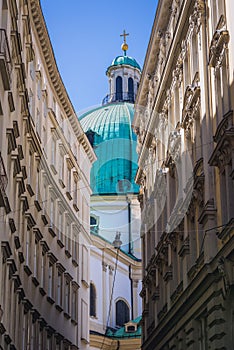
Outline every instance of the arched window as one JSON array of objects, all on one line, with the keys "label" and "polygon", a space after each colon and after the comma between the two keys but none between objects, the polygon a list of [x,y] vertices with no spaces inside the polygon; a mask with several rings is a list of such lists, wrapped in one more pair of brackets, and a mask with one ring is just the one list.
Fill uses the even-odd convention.
[{"label": "arched window", "polygon": [[96,289],[94,284],[92,283],[90,283],[90,316],[96,317]]},{"label": "arched window", "polygon": [[134,102],[134,86],[133,79],[130,77],[128,80],[128,97],[130,102]]},{"label": "arched window", "polygon": [[125,323],[129,322],[130,316],[129,308],[126,302],[122,300],[118,300],[116,303],[116,326],[122,327]]},{"label": "arched window", "polygon": [[118,76],[116,79],[116,100],[120,100],[120,102],[123,98],[122,83],[122,77]]}]

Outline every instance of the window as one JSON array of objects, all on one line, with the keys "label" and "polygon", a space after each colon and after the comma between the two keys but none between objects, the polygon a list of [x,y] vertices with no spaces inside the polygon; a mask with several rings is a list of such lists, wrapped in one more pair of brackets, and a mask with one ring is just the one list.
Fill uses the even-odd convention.
[{"label": "window", "polygon": [[41,263],[41,287],[44,288],[45,284],[45,267],[46,261],[45,262],[46,257],[45,259],[45,254],[46,253],[42,252]]},{"label": "window", "polygon": [[35,239],[34,252],[34,277],[36,277],[37,279],[38,273],[38,254],[39,250],[38,246],[39,246],[37,239]]},{"label": "window", "polygon": [[88,306],[86,302],[82,299],[81,302],[81,317],[82,321],[81,326],[81,339],[87,341],[88,341]]},{"label": "window", "polygon": [[54,222],[54,217],[55,209],[54,200],[55,199],[51,198],[50,205],[50,223],[51,227],[53,226]]},{"label": "window", "polygon": [[41,137],[41,119],[40,112],[37,108],[36,121],[36,130],[37,134]]},{"label": "window", "polygon": [[45,97],[43,101],[43,114],[46,119],[47,113],[47,98]]},{"label": "window", "polygon": [[122,300],[118,300],[116,303],[116,326],[122,327],[123,325],[129,321],[130,317],[129,307],[128,306],[126,302]]},{"label": "window", "polygon": [[58,270],[57,279],[57,298],[56,303],[57,301],[57,305],[61,306],[62,304],[62,275],[61,271]]},{"label": "window", "polygon": [[118,76],[116,79],[116,100],[121,100],[123,99],[122,92],[123,94],[122,87],[122,77]]},{"label": "window", "polygon": [[51,163],[55,168],[56,164],[56,141],[52,136],[51,143]]},{"label": "window", "polygon": [[77,283],[73,281],[72,284],[72,303],[71,314],[72,312],[71,316],[74,321],[77,321],[78,319],[78,285]]},{"label": "window", "polygon": [[28,184],[32,185],[33,180],[33,176],[34,162],[34,156],[32,152],[31,153],[31,149],[29,152],[28,163],[28,175],[27,173]]},{"label": "window", "polygon": [[82,249],[82,276],[81,278],[83,283],[88,287],[88,250],[83,244]]},{"label": "window", "polygon": [[73,200],[74,208],[75,206],[78,210],[78,184],[77,179],[74,178],[74,185],[73,196]]},{"label": "window", "polygon": [[61,211],[59,211],[58,216],[58,238],[61,242],[62,240],[63,224],[63,215]]},{"label": "window", "polygon": [[53,265],[50,261],[49,263],[48,278],[48,295],[51,299],[53,296]]},{"label": "window", "polygon": [[130,77],[128,80],[128,98],[130,102],[134,102],[134,86],[133,79]]},{"label": "window", "polygon": [[32,90],[30,88],[29,95],[29,111],[30,115],[33,117],[34,120],[34,98]]},{"label": "window", "polygon": [[94,284],[92,283],[90,283],[90,316],[95,317],[96,317],[96,289]]},{"label": "window", "polygon": [[52,108],[54,113],[56,114],[56,101],[54,97],[53,96]]},{"label": "window", "polygon": [[34,61],[31,61],[29,65],[31,79],[34,80],[35,78],[35,65]]},{"label": "window", "polygon": [[65,313],[69,314],[70,310],[70,280],[66,278],[65,281],[65,287],[64,294],[65,292],[64,299],[64,309]]},{"label": "window", "polygon": [[40,101],[41,98],[41,83],[40,79],[38,79],[37,84],[37,96]]}]

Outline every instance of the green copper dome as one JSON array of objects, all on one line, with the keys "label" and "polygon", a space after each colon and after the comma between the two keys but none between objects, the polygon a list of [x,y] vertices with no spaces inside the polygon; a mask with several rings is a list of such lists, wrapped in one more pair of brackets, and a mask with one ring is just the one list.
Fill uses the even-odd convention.
[{"label": "green copper dome", "polygon": [[132,130],[131,125],[134,113],[134,108],[132,103],[120,102],[122,103],[112,103],[92,110],[84,114],[80,118],[80,122],[94,149],[97,156],[97,160],[92,167],[91,176],[91,186],[94,194],[123,194],[129,192],[134,193],[138,193],[138,187],[134,181],[137,168],[136,137]]},{"label": "green copper dome", "polygon": [[129,56],[117,56],[112,62],[110,66],[108,67],[107,72],[111,67],[116,66],[118,66],[127,65],[138,69],[141,70],[140,66],[135,59]]}]

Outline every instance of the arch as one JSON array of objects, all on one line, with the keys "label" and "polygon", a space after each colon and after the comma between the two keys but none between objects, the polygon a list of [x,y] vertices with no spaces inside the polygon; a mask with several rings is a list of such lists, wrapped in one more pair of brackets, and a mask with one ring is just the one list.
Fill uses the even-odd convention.
[{"label": "arch", "polygon": [[91,282],[90,285],[90,316],[95,317],[96,317],[96,288],[93,282]]},{"label": "arch", "polygon": [[121,89],[123,89],[122,85],[123,87],[122,77],[120,76],[119,75],[116,79],[116,100],[117,100],[121,101],[123,98],[123,90]]},{"label": "arch", "polygon": [[130,76],[128,79],[128,97],[130,102],[134,102],[134,83],[132,78]]},{"label": "arch", "polygon": [[129,322],[130,318],[130,310],[129,306],[125,300],[123,299],[118,299],[116,302],[115,306],[116,310],[116,326],[121,327],[126,323]]}]

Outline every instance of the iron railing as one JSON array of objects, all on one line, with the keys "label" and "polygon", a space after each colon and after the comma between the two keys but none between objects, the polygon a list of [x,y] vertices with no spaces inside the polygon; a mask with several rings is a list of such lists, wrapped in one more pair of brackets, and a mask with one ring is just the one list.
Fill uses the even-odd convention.
[{"label": "iron railing", "polygon": [[102,105],[105,105],[109,103],[120,102],[127,102],[134,103],[136,95],[137,94],[135,94],[131,92],[117,92],[115,93],[106,95],[104,99],[102,101]]},{"label": "iron railing", "polygon": [[9,78],[11,73],[12,67],[12,63],[10,53],[9,45],[7,37],[7,34],[5,29],[0,29],[0,56],[3,56],[5,60],[6,64],[6,68],[9,76]]}]

